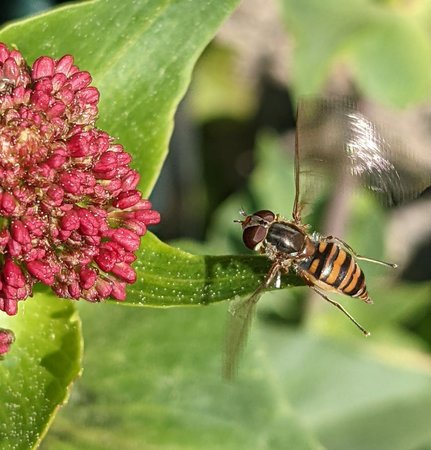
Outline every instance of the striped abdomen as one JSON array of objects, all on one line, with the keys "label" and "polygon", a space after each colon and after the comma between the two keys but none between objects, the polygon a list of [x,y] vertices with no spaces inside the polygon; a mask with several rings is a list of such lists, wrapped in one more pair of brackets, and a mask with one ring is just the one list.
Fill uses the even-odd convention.
[{"label": "striped abdomen", "polygon": [[362,271],[351,254],[335,243],[331,242],[322,241],[316,244],[316,249],[315,253],[307,263],[298,265],[305,272],[304,276],[309,279],[320,288],[326,290],[335,290],[339,292],[353,297],[357,297],[365,301],[371,301],[366,288],[364,275]]}]

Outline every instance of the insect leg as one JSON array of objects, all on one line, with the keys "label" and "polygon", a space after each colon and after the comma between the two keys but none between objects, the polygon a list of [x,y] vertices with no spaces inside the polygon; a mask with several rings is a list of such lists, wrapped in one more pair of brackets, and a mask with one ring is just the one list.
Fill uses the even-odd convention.
[{"label": "insect leg", "polygon": [[361,331],[365,336],[369,336],[371,334],[361,326],[350,314],[342,305],[335,301],[331,299],[319,290],[316,288],[312,286],[310,286],[313,290],[321,296],[327,301],[336,307],[344,313]]},{"label": "insect leg", "polygon": [[236,374],[239,358],[244,348],[253,316],[255,306],[265,289],[267,289],[278,275],[281,269],[280,265],[276,260],[272,265],[263,282],[257,288],[250,297],[232,303],[229,309],[229,318],[227,326],[225,354],[225,358],[223,364],[223,375],[225,379],[233,379]]},{"label": "insect leg", "polygon": [[393,268],[397,268],[397,264],[390,263],[383,261],[363,256],[358,254],[345,242],[339,238],[331,236],[329,236],[324,238],[325,241],[338,243],[338,244],[342,246],[351,253],[359,260],[362,260],[382,265]]}]

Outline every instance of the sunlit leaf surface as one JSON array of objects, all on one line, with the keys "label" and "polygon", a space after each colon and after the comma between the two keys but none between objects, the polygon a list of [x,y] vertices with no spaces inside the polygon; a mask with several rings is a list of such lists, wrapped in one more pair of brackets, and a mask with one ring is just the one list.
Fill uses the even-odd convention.
[{"label": "sunlit leaf surface", "polygon": [[40,293],[20,304],[20,315],[12,317],[0,316],[0,326],[14,330],[16,339],[9,352],[0,363],[0,449],[30,449],[42,438],[59,405],[66,401],[71,384],[81,371],[82,343],[80,322],[73,303],[58,300],[54,295]]}]

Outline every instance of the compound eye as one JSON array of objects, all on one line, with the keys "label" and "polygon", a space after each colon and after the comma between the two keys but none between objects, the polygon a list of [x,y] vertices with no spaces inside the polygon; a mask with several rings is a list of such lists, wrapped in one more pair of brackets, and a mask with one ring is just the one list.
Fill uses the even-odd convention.
[{"label": "compound eye", "polygon": [[244,229],[243,234],[243,241],[246,247],[250,249],[255,250],[258,245],[261,244],[266,237],[267,233],[267,228],[259,225],[254,225],[256,226],[251,226]]},{"label": "compound eye", "polygon": [[252,215],[257,216],[268,222],[273,222],[275,219],[275,215],[272,211],[268,210],[261,210],[257,212]]}]

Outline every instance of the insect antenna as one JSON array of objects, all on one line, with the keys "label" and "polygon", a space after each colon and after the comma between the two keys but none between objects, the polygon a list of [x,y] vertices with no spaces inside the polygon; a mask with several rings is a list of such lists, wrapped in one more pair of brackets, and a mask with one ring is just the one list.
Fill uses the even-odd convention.
[{"label": "insect antenna", "polygon": [[[244,217],[247,217],[247,213],[245,211],[243,207],[241,207],[239,211],[239,214]],[[238,223],[242,224],[243,222],[243,221],[239,219],[237,219],[233,220],[234,223]]]}]

